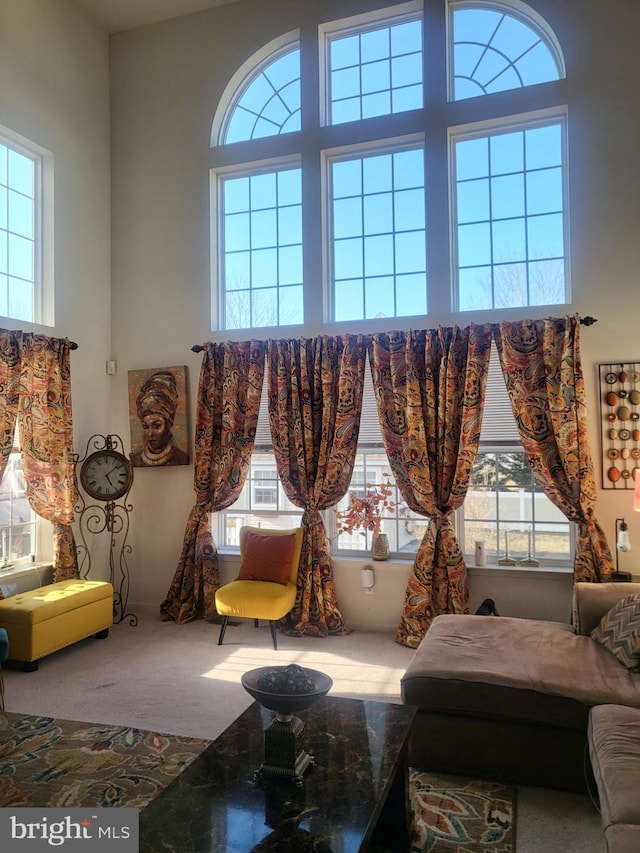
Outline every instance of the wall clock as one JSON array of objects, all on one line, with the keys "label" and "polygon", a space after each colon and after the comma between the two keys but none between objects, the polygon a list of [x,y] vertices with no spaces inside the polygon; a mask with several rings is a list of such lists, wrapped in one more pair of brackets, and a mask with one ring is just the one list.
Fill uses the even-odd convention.
[{"label": "wall clock", "polygon": [[[137,625],[136,615],[126,612],[130,582],[127,558],[132,549],[127,542],[132,505],[128,501],[128,494],[133,483],[133,465],[124,453],[121,438],[114,434],[103,435],[95,434],[88,440],[84,457],[74,456],[76,480],[83,489],[78,491],[79,503],[76,508],[81,543],[77,545],[81,576],[86,578],[91,570],[92,556],[92,545],[100,534],[108,534],[109,560],[109,579],[114,588],[114,601],[113,614],[116,624],[127,617],[131,625]],[[93,550],[99,551],[97,544]]]},{"label": "wall clock", "polygon": [[80,471],[80,480],[83,488],[91,498],[103,501],[111,501],[119,499],[129,491],[133,480],[133,469],[128,459],[122,454],[111,448],[106,448],[90,454],[82,464]]}]

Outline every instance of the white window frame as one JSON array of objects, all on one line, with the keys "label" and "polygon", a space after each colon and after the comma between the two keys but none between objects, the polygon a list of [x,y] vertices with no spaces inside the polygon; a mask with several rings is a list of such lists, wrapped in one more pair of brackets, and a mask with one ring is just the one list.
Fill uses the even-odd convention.
[{"label": "white window frame", "polygon": [[[526,499],[533,508],[531,519],[521,519],[521,526],[534,532],[532,543],[532,556],[537,559],[541,567],[571,568],[576,544],[576,525],[566,518],[565,522],[569,529],[569,553],[565,558],[555,557],[553,559],[540,557],[535,552],[535,534],[537,529],[539,536],[543,525],[552,524],[542,520],[536,521],[535,508],[535,498],[527,492]],[[464,504],[455,512],[455,522],[457,537],[467,565],[471,568],[474,564],[475,541],[466,536],[465,509]],[[497,555],[487,554],[485,563],[489,567],[498,566],[498,560],[504,556],[505,550],[504,529],[513,531],[515,522],[500,517],[497,511],[496,529],[499,538]],[[507,444],[487,444],[479,446],[478,455],[485,453],[496,454],[516,454],[524,456],[524,450],[521,445]],[[512,536],[509,549],[511,558],[515,558],[518,564],[511,568],[526,571],[529,567],[520,564],[525,557],[521,549],[514,548]],[[491,499],[497,502],[497,483]],[[551,502],[544,495],[541,499]],[[493,524],[490,520],[487,525]]]},{"label": "white window frame", "polygon": [[[422,150],[424,156],[425,138],[422,132],[359,144],[347,145],[332,149],[326,149],[321,152],[322,183],[323,193],[322,203],[323,231],[323,292],[324,296],[323,317],[326,324],[339,321],[335,321],[335,282],[333,258],[334,252],[334,238],[332,208],[332,189],[330,176],[332,164],[341,160],[383,154],[393,154],[401,151]],[[426,286],[427,290],[426,297],[428,307],[429,291],[428,259],[427,261]],[[365,318],[354,322],[368,322]]]},{"label": "white window frame", "polygon": [[[18,500],[26,500],[26,490],[23,495],[12,488],[7,491],[8,497],[2,501],[9,513],[9,518],[7,524],[0,524],[0,569],[6,569],[12,567],[23,567],[35,562],[39,543],[39,529],[38,516],[29,506],[29,518],[25,520],[13,520],[14,502]],[[7,477],[11,477],[13,468],[22,462],[21,452],[18,446],[14,444],[5,469],[3,473],[2,484],[8,483]],[[29,553],[19,557],[14,557],[14,539],[24,535],[25,528],[30,529],[29,542]]]},{"label": "white window frame", "polygon": [[[375,10],[330,22],[322,23],[318,26],[319,52],[319,88],[320,126],[332,126],[330,122],[330,114],[329,51],[331,41],[339,38],[361,33],[404,22],[423,18],[423,11],[424,5],[422,0],[410,0],[408,2],[379,10]],[[425,83],[423,78],[423,88]]]},{"label": "white window frame", "polygon": [[[448,0],[440,15],[424,9],[421,0],[410,1],[329,22],[318,20],[315,35],[311,19],[302,30],[292,30],[257,50],[232,76],[216,109],[211,132],[211,173],[227,168],[239,172],[279,158],[298,158],[303,171],[303,183],[304,329],[310,333],[336,331],[349,323],[362,331],[381,329],[380,318],[336,322],[333,313],[333,284],[329,259],[331,243],[327,198],[327,158],[342,150],[387,146],[417,134],[425,136],[425,198],[428,313],[401,318],[407,326],[424,325],[425,318],[467,314],[458,310],[457,269],[453,256],[450,176],[450,146],[437,144],[455,132],[508,127],[525,115],[542,116],[568,109],[561,105],[567,94],[563,78],[458,101],[450,101],[451,71],[451,16],[461,6],[498,10],[529,25],[543,37],[564,76],[564,59],[560,44],[547,21],[521,0],[478,0]],[[403,21],[423,15],[424,108],[335,125],[328,125],[327,45],[333,37]],[[282,49],[290,49],[297,39],[301,50],[302,131],[220,146],[229,111],[246,86]],[[218,263],[220,244],[217,223],[217,196],[211,191],[211,228],[212,330],[224,331]],[[564,223],[565,301],[571,301],[568,193],[565,189]],[[568,182],[566,151],[563,181]],[[489,319],[500,309],[485,309]],[[522,311],[522,307],[515,306],[506,312]],[[530,113],[521,112],[525,102]]]},{"label": "white window frame", "polygon": [[[486,389],[486,394],[478,453],[520,453],[524,455],[524,451],[519,434],[504,381],[497,351],[493,343],[490,358]],[[474,566],[474,542],[466,537],[465,520],[465,508],[464,502],[454,515],[458,541],[468,566]],[[567,519],[569,530],[570,550],[565,559],[540,559],[540,566],[550,566],[568,569],[572,566],[576,543],[576,525]],[[486,563],[489,567],[497,565],[497,561],[503,554],[486,557]],[[523,571],[529,570],[518,565],[513,568]]]},{"label": "white window frame", "polygon": [[[501,118],[450,127],[448,131],[449,220],[449,240],[451,256],[450,265],[451,302],[454,311],[459,314],[477,314],[477,311],[460,311],[459,275],[457,231],[456,179],[453,150],[457,141],[481,138],[498,132],[523,131],[554,124],[561,125],[562,141],[562,179],[563,213],[564,281],[565,300],[562,305],[570,303],[572,299],[571,276],[571,265],[569,191],[568,140],[568,107],[563,106],[512,115],[507,118]],[[488,308],[483,310],[496,312],[503,309]],[[520,310],[529,306],[513,307]]]},{"label": "white window frame", "polygon": [[[212,328],[224,328],[226,292],[223,287],[224,277],[224,215],[222,198],[224,179],[247,177],[289,169],[302,169],[301,158],[296,155],[260,160],[236,166],[221,167],[210,169],[209,189],[210,193],[210,266],[212,282],[211,318]],[[269,328],[280,329],[284,327],[257,327],[247,327],[252,331],[259,328],[264,335]],[[303,222],[303,266],[305,249],[304,228]],[[235,334],[242,330],[228,329]],[[297,324],[288,328],[297,328]]]},{"label": "white window frame", "polygon": [[0,123],[0,143],[19,154],[31,160],[34,164],[34,283],[32,314],[30,319],[7,316],[11,319],[51,326],[55,325],[54,306],[54,241],[53,154],[41,146]]},{"label": "white window frame", "polygon": [[[455,11],[461,9],[484,9],[510,15],[535,31],[546,44],[555,60],[561,80],[566,77],[566,67],[563,53],[559,40],[547,21],[534,9],[520,0],[447,0],[446,40],[447,60],[447,96],[449,101],[454,101],[454,85],[455,81],[454,66],[453,16]],[[520,89],[511,89],[503,91],[515,92],[523,90]]]}]

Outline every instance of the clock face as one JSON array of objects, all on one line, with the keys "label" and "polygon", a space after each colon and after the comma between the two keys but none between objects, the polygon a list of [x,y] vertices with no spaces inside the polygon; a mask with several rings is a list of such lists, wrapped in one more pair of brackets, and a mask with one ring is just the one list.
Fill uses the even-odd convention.
[{"label": "clock face", "polygon": [[102,450],[90,455],[83,463],[80,474],[80,480],[85,491],[94,499],[106,501],[114,500],[126,494],[130,487],[133,479],[132,469],[128,460],[123,455],[112,450]]}]

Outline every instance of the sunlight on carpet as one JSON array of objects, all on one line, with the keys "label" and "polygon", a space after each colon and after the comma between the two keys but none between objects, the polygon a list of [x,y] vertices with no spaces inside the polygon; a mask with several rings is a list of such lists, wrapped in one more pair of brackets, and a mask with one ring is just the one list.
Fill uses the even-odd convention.
[{"label": "sunlight on carpet", "polygon": [[[386,695],[399,697],[399,685],[406,666],[401,667],[366,664],[354,659],[352,655],[318,651],[286,651],[286,662],[326,672],[334,679],[333,692],[341,694],[345,693],[356,694],[361,697]],[[219,662],[209,670],[203,673],[201,677],[235,683],[240,680],[240,676],[248,670],[256,667],[271,666],[282,663],[283,652],[265,648],[244,647],[230,652],[224,661]]]}]

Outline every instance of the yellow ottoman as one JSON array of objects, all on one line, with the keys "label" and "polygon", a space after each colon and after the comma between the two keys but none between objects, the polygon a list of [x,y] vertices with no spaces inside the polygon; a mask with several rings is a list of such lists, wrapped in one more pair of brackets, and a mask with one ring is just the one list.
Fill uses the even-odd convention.
[{"label": "yellow ottoman", "polygon": [[9,638],[9,655],[11,660],[24,661],[24,671],[32,671],[38,668],[38,659],[93,634],[100,638],[106,637],[113,620],[113,584],[106,582],[74,579],[51,584],[0,600],[0,627],[6,628]]}]

